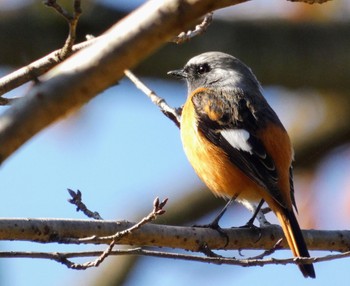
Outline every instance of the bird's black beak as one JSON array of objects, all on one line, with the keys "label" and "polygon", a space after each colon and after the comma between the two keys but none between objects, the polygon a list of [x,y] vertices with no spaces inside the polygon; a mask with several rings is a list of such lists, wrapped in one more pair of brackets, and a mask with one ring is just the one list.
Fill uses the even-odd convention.
[{"label": "bird's black beak", "polygon": [[172,70],[174,71],[170,71],[166,74],[179,78],[187,78],[188,76],[188,74],[183,70]]}]

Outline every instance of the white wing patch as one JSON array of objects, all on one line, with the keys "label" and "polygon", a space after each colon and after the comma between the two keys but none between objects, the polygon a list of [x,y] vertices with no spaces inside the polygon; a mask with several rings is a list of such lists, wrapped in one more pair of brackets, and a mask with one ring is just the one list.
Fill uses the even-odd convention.
[{"label": "white wing patch", "polygon": [[249,132],[244,129],[229,129],[227,130],[223,130],[221,131],[221,135],[228,141],[231,146],[239,150],[245,151],[250,153],[251,155],[252,153],[252,147],[248,142],[248,140],[250,136]]}]

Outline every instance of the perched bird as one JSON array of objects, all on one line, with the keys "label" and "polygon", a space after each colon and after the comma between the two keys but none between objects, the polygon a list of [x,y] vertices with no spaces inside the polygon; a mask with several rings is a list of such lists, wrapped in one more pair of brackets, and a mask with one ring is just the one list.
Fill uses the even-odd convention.
[{"label": "perched bird", "polygon": [[[261,85],[249,67],[233,56],[220,52],[206,52],[189,60],[183,69],[169,72],[170,75],[186,79],[188,88],[188,97],[182,111],[181,122],[181,137],[185,153],[197,174],[215,195],[236,200],[248,206],[263,200],[267,203],[279,220],[290,248],[296,257],[309,257],[309,253],[300,228],[293,210],[293,205],[297,211],[294,195],[292,171],[293,149],[288,134],[276,114],[263,96]],[[304,276],[315,278],[315,273],[313,265],[299,263],[299,268]]]}]

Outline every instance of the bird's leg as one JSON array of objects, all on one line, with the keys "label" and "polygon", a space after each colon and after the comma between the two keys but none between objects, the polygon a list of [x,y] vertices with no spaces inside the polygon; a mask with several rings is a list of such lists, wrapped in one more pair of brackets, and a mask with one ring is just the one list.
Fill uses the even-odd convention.
[{"label": "bird's leg", "polygon": [[242,228],[251,228],[255,227],[254,225],[254,221],[257,217],[259,213],[259,221],[261,226],[261,222],[260,220],[263,216],[263,219],[267,222],[264,216],[261,211],[261,208],[264,202],[263,198],[259,203],[257,207],[253,206],[253,214],[252,216],[245,225],[242,226]]},{"label": "bird's leg", "polygon": [[259,212],[258,211],[257,220],[259,221],[260,227],[265,227],[271,225],[265,217],[265,213],[266,214],[272,210],[268,207],[265,208],[261,208]]},{"label": "bird's leg", "polygon": [[225,246],[228,244],[229,240],[228,236],[223,229],[219,226],[219,222],[222,217],[226,211],[229,206],[234,202],[237,197],[237,195],[234,195],[226,204],[224,207],[214,219],[211,223],[203,225],[194,225],[194,227],[210,228],[215,230],[219,232],[223,237],[225,237],[227,242],[226,242]]},{"label": "bird's leg", "polygon": [[225,213],[228,207],[234,202],[237,197],[237,195],[236,195],[232,197],[231,198],[226,204],[224,207],[214,219],[211,223],[207,224],[206,227],[209,227],[217,230],[221,230],[221,227],[219,226],[219,222],[222,217]]}]

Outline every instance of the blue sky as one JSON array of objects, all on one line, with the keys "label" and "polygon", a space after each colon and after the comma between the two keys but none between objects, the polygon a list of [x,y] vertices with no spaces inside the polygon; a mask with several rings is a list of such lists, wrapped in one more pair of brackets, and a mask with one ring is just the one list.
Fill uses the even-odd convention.
[{"label": "blue sky", "polygon": [[[124,219],[135,221],[150,210],[154,197],[169,197],[169,206],[191,187],[195,188],[202,185],[184,156],[178,129],[139,91],[128,80],[123,80],[120,84],[104,92],[86,105],[76,114],[54,124],[43,131],[28,142],[2,165],[0,171],[0,186],[2,193],[0,217],[18,217],[85,218],[81,213],[76,213],[75,208],[66,201],[68,197],[67,188],[81,189],[84,201],[91,209],[99,211],[105,219]],[[318,280],[304,279],[296,266],[272,266],[248,268],[221,266],[153,258],[141,259],[134,275],[127,285],[211,285],[215,284],[260,285],[339,285],[348,280],[349,259],[315,264]],[[318,207],[317,221],[324,229],[349,229],[350,222],[346,214],[345,196],[348,192],[349,184],[347,177],[350,167],[350,152],[344,147],[330,154],[317,169],[317,175],[310,187],[318,192],[314,200]],[[0,259],[0,285],[16,286],[67,285],[94,285],[93,280],[104,272],[110,258],[101,267],[82,271],[70,270],[56,262],[32,259]],[[179,106],[185,101],[185,84],[153,79],[145,79],[149,86],[166,99],[170,105]],[[293,121],[297,106],[295,102],[289,101],[286,109],[286,98],[280,96],[280,89],[266,87],[266,93],[269,101],[287,126]],[[77,250],[77,246],[47,245],[18,242],[0,242],[0,251],[24,250],[29,251],[58,251]],[[242,225],[246,218],[231,217],[230,213],[223,218],[226,225]],[[290,251],[281,251],[275,254],[279,257],[290,257]],[[12,95],[22,95],[27,91],[25,86]],[[259,7],[266,7],[266,2],[262,1],[253,1]],[[301,186],[301,179],[296,176],[296,186]],[[303,202],[296,189],[298,201]],[[244,15],[252,11],[248,6]],[[78,250],[91,249],[83,246]],[[281,11],[278,4],[274,9]],[[254,11],[261,12],[256,6]],[[7,107],[0,107],[1,112]]]},{"label": "blue sky", "polygon": [[[74,207],[65,201],[69,197],[65,188],[82,189],[84,201],[94,210],[98,210],[105,219],[127,219],[132,221],[149,212],[153,200],[156,196],[170,198],[169,205],[191,186],[199,186],[201,183],[188,163],[183,153],[178,130],[175,125],[162,115],[152,103],[127,80],[123,80],[119,85],[109,89],[85,106],[76,114],[49,127],[31,140],[3,164],[0,174],[0,185],[3,192],[3,199],[0,203],[0,217],[45,217],[84,218],[81,213],[76,213]],[[197,263],[150,258],[142,259],[133,277],[127,285],[180,285],[190,283],[194,285],[209,285],[226,282],[250,284],[270,281],[268,285],[279,285],[283,282],[292,285],[324,285],[344,281],[349,260],[334,262],[320,263],[316,265],[318,279],[314,281],[304,279],[295,266],[273,266],[249,268],[209,265]],[[56,285],[81,283],[91,285],[92,277],[99,277],[107,263],[99,268],[80,271],[69,270],[64,266],[51,261],[24,259],[2,259],[0,263],[0,268],[3,285]],[[185,99],[185,84],[147,79],[151,88],[166,98],[170,105],[180,106]],[[0,242],[1,250],[44,250],[51,251],[77,249],[77,246],[48,245],[8,242]],[[348,158],[336,156],[321,168],[320,173],[328,172],[327,184],[319,183],[325,194],[341,176],[336,171],[339,163],[348,163]],[[270,93],[269,100],[279,113],[280,100],[273,88]],[[241,225],[246,218],[233,218],[228,214],[223,223],[229,225]],[[277,256],[289,257],[290,253],[282,250]],[[327,218],[332,223],[332,209],[324,210],[330,214]],[[283,113],[281,117],[284,122],[291,117]],[[340,229],[350,225],[338,225]]]}]

